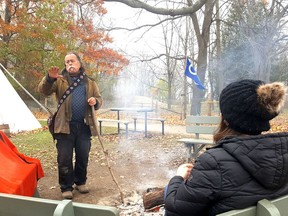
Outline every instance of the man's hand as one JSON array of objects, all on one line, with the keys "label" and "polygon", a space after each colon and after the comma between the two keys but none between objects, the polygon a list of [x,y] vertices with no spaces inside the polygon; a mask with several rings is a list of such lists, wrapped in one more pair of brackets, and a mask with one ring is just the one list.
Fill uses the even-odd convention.
[{"label": "man's hand", "polygon": [[96,101],[97,102],[95,98],[94,97],[90,97],[88,100],[88,104],[91,106],[92,106],[96,105]]},{"label": "man's hand", "polygon": [[48,73],[49,77],[51,78],[58,79],[56,78],[61,78],[64,76],[60,75],[59,74],[59,70],[60,72],[59,67],[53,66],[49,68]]}]

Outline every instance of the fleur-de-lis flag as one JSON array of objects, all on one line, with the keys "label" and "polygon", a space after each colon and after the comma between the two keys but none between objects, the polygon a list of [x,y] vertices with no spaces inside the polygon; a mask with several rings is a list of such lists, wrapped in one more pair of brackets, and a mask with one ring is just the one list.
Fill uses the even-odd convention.
[{"label": "fleur-de-lis flag", "polygon": [[186,69],[185,70],[185,75],[193,80],[196,85],[199,89],[205,90],[206,89],[202,83],[201,82],[197,74],[197,73],[191,64],[191,63],[187,57]]}]

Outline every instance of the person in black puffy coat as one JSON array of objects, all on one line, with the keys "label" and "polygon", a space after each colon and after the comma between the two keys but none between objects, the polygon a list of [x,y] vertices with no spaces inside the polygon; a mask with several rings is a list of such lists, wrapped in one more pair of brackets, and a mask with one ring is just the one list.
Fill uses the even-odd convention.
[{"label": "person in black puffy coat", "polygon": [[286,88],[283,83],[277,82],[266,84],[259,80],[246,80],[248,79],[231,83],[222,90],[220,97],[220,101],[221,121],[218,129],[214,136],[215,146],[207,150],[198,157],[193,165],[189,163],[179,166],[176,176],[172,178],[167,186],[165,196],[165,211],[167,216],[210,216],[219,214],[234,209],[242,209],[254,205],[261,199],[273,199],[288,194],[288,133],[261,133],[270,129],[270,125],[269,121],[279,114],[284,105],[284,100],[286,92]]}]

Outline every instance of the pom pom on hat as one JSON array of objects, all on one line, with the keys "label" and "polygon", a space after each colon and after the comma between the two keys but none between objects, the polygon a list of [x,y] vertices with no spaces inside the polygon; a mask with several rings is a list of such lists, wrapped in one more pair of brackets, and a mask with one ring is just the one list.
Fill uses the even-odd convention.
[{"label": "pom pom on hat", "polygon": [[254,135],[259,134],[264,131],[268,131],[270,129],[270,125],[269,121],[278,115],[284,105],[284,101],[286,90],[286,88],[283,83],[279,82],[275,82],[270,84],[266,84],[262,81],[258,80],[250,80],[246,79],[246,80],[237,81],[230,84],[223,89],[220,95],[220,100],[219,100],[222,117],[228,123],[230,128],[241,133]]}]

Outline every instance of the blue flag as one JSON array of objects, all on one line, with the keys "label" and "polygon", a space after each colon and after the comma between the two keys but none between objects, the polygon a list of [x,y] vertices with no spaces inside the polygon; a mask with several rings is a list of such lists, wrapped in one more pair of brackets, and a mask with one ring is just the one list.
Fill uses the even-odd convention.
[{"label": "blue flag", "polygon": [[201,82],[195,70],[191,64],[191,63],[187,57],[186,69],[185,70],[185,75],[192,79],[198,88],[204,90],[206,89]]}]

